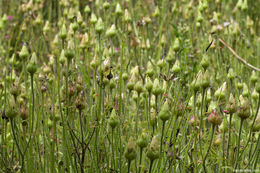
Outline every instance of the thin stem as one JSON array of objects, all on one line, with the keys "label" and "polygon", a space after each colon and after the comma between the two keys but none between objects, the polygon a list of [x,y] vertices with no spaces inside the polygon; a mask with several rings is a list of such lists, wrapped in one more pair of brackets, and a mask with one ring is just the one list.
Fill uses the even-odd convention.
[{"label": "thin stem", "polygon": [[206,163],[206,159],[209,153],[213,140],[213,138],[215,130],[215,125],[212,125],[212,131],[210,141],[209,146],[205,155],[204,159],[203,160],[203,164],[204,172],[207,173]]},{"label": "thin stem", "polygon": [[237,144],[237,150],[236,154],[237,152],[236,156],[235,169],[237,168],[238,164],[239,156],[240,142],[242,130],[242,126],[243,126],[244,119],[241,119],[240,124],[239,134]]},{"label": "thin stem", "polygon": [[233,114],[230,114],[229,125],[228,137],[227,152],[227,163],[229,160],[229,151],[231,139],[232,138],[231,134],[232,122],[232,118]]}]

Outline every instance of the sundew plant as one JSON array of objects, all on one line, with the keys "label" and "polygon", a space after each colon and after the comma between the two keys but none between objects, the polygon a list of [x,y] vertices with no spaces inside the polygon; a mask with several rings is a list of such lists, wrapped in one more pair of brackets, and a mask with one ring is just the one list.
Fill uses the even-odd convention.
[{"label": "sundew plant", "polygon": [[254,0],[41,0],[0,0],[0,172],[7,173],[165,173],[201,173],[260,172],[260,8],[260,1]]}]

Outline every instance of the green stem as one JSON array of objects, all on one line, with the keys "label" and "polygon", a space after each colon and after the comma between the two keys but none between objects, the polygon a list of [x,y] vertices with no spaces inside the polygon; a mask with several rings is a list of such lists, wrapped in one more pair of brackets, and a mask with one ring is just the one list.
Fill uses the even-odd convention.
[{"label": "green stem", "polygon": [[232,128],[231,130],[232,126],[232,118],[233,114],[230,114],[229,125],[228,137],[227,152],[227,163],[229,160],[229,151],[231,139],[232,137],[231,132]]},{"label": "green stem", "polygon": [[213,138],[215,130],[215,125],[212,125],[212,129],[210,141],[209,146],[205,155],[205,156],[203,160],[203,164],[204,172],[207,173],[206,162],[207,157],[209,153],[213,140]]},{"label": "green stem", "polygon": [[241,119],[240,124],[239,134],[237,144],[236,160],[235,165],[235,169],[236,169],[238,165],[239,157],[240,143],[241,136],[243,123],[244,121],[244,119]]}]

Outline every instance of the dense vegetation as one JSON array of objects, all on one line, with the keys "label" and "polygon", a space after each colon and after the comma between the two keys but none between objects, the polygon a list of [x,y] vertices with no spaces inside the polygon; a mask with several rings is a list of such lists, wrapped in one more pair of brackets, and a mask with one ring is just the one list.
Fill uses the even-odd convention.
[{"label": "dense vegetation", "polygon": [[159,172],[239,172],[246,171],[255,172],[260,171],[260,96],[260,37],[259,33],[260,1],[246,0],[230,1],[214,0],[116,0],[112,1],[100,0],[20,0],[0,0],[0,111],[1,115],[0,126],[0,172],[62,172]]}]

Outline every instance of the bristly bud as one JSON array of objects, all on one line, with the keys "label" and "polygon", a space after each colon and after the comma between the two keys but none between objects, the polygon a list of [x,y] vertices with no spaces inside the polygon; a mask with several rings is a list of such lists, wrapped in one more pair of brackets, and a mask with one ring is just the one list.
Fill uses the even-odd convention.
[{"label": "bristly bud", "polygon": [[142,94],[143,90],[144,90],[142,81],[139,80],[139,82],[138,80],[134,87],[134,89],[138,94],[139,96],[141,92]]},{"label": "bristly bud", "polygon": [[259,95],[256,90],[255,88],[252,93],[252,97],[254,101],[258,101],[257,100],[259,96]]},{"label": "bristly bud", "polygon": [[210,81],[209,72],[210,71],[206,70],[202,77],[201,84],[201,86],[204,90],[210,86]]},{"label": "bristly bud", "polygon": [[23,120],[29,119],[28,118],[28,113],[29,115],[28,107],[24,104],[23,104],[20,109],[20,116],[22,119]]},{"label": "bristly bud", "polygon": [[106,2],[103,3],[103,7],[106,11],[107,10],[110,8],[110,3],[106,1]]},{"label": "bristly bud", "polygon": [[29,55],[28,49],[27,48],[25,44],[23,44],[23,46],[19,54],[19,57],[22,59],[24,59],[28,57]]},{"label": "bristly bud", "polygon": [[254,84],[256,83],[259,77],[257,75],[255,71],[253,71],[250,77],[250,81]]},{"label": "bristly bud", "polygon": [[115,11],[115,13],[117,16],[121,16],[123,12],[122,13],[122,9],[119,3],[117,3]]},{"label": "bristly bud", "polygon": [[217,110],[213,110],[210,114],[208,118],[208,121],[214,125],[215,126],[220,125],[222,122],[222,118],[220,114]]},{"label": "bristly bud", "polygon": [[151,78],[154,74],[154,70],[152,65],[150,61],[148,61],[147,66],[146,74]]},{"label": "bristly bud", "polygon": [[228,72],[227,76],[229,80],[233,80],[235,78],[235,74],[233,69],[231,67]]},{"label": "bristly bud", "polygon": [[220,100],[224,99],[226,95],[227,91],[227,89],[226,82],[224,82],[222,86],[218,88],[214,95],[215,95],[216,98]]},{"label": "bristly bud", "polygon": [[153,85],[152,94],[154,94],[156,96],[160,95],[163,91],[158,78],[157,77],[154,81]]},{"label": "bristly bud", "polygon": [[172,71],[177,74],[178,73],[180,72],[181,68],[180,67],[180,63],[178,59],[177,59],[175,63],[172,68]]},{"label": "bristly bud", "polygon": [[158,5],[157,7],[156,5],[155,10],[153,14],[154,17],[158,17],[160,15],[160,11]]},{"label": "bristly bud", "polygon": [[90,23],[94,25],[97,23],[97,18],[95,14],[93,13],[92,12],[90,19]]},{"label": "bristly bud", "polygon": [[11,119],[15,118],[16,117],[18,113],[17,108],[17,106],[13,97],[12,96],[9,100],[9,105],[6,110],[6,116]]},{"label": "bristly bud", "polygon": [[164,122],[168,120],[169,120],[170,116],[170,110],[168,102],[168,100],[166,100],[164,104],[163,104],[161,109],[158,115],[159,115],[159,118]]},{"label": "bristly bud", "polygon": [[250,105],[249,101],[247,97],[240,96],[239,99],[240,100],[240,104],[238,108],[237,115],[242,119],[247,119],[250,115]]},{"label": "bristly bud", "polygon": [[244,97],[248,97],[249,95],[249,91],[248,87],[244,82],[243,85],[243,89],[242,96]]},{"label": "bristly bud", "polygon": [[228,129],[228,123],[226,119],[224,117],[224,120],[222,122],[219,127],[219,131],[222,133],[226,133]]},{"label": "bristly bud", "polygon": [[157,115],[155,110],[152,108],[151,111],[151,116],[150,123],[152,127],[155,127],[157,124],[157,116],[155,115]]},{"label": "bristly bud", "polygon": [[180,42],[179,38],[176,38],[173,44],[173,49],[176,53],[177,52],[180,50]]},{"label": "bristly bud", "polygon": [[258,110],[258,114],[255,121],[254,126],[252,127],[253,123],[253,121],[250,121],[249,124],[252,128],[252,130],[254,132],[259,132],[260,130],[260,110]]},{"label": "bristly bud", "polygon": [[60,39],[65,40],[67,36],[67,30],[65,24],[63,24],[61,29],[59,33],[59,37]]},{"label": "bristly bud", "polygon": [[81,110],[85,109],[85,101],[83,93],[80,93],[77,97],[75,103],[76,107],[79,111],[83,111]]},{"label": "bristly bud", "polygon": [[227,110],[229,114],[232,114],[236,112],[237,110],[237,104],[235,99],[232,93],[231,92],[228,103],[226,107]]},{"label": "bristly bud", "polygon": [[36,60],[36,54],[35,51],[32,55],[31,59],[27,66],[27,71],[32,75],[37,71]]},{"label": "bristly bud", "polygon": [[145,87],[148,92],[151,93],[153,86],[153,84],[150,78],[151,77],[146,77],[146,80]]},{"label": "bristly bud", "polygon": [[87,14],[89,14],[91,11],[90,7],[87,5],[86,5],[84,9],[84,12]]},{"label": "bristly bud", "polygon": [[109,37],[114,37],[116,34],[117,33],[116,26],[113,24],[106,32],[106,36]]},{"label": "bristly bud", "polygon": [[148,137],[146,133],[144,132],[143,131],[140,137],[139,137],[137,141],[137,145],[142,149],[146,147],[148,144]]},{"label": "bristly bud", "polygon": [[195,121],[195,117],[192,115],[189,121],[189,124],[192,126],[198,126],[200,122],[200,121],[197,117]]},{"label": "bristly bud", "polygon": [[131,22],[131,17],[127,9],[125,9],[124,17],[124,21],[127,23]]},{"label": "bristly bud", "polygon": [[258,81],[258,83],[256,85],[256,93],[257,91],[259,95],[260,93],[260,81]]},{"label": "bristly bud", "polygon": [[154,136],[152,139],[152,140],[147,152],[147,157],[152,161],[159,158],[159,140],[157,136]]},{"label": "bristly bud", "polygon": [[203,54],[203,59],[202,57],[201,63],[200,63],[204,70],[206,70],[209,66],[209,59],[207,54]]},{"label": "bristly bud", "polygon": [[113,129],[119,124],[118,115],[117,117],[116,112],[114,108],[111,113],[110,117],[108,121],[109,126]]},{"label": "bristly bud", "polygon": [[127,145],[126,150],[124,154],[125,158],[129,161],[127,162],[130,162],[136,158],[136,144],[131,136],[130,138]]},{"label": "bristly bud", "polygon": [[66,51],[65,52],[65,56],[68,60],[70,62],[75,55],[74,54],[74,50],[75,48],[74,43],[71,39],[68,43],[68,46]]}]

